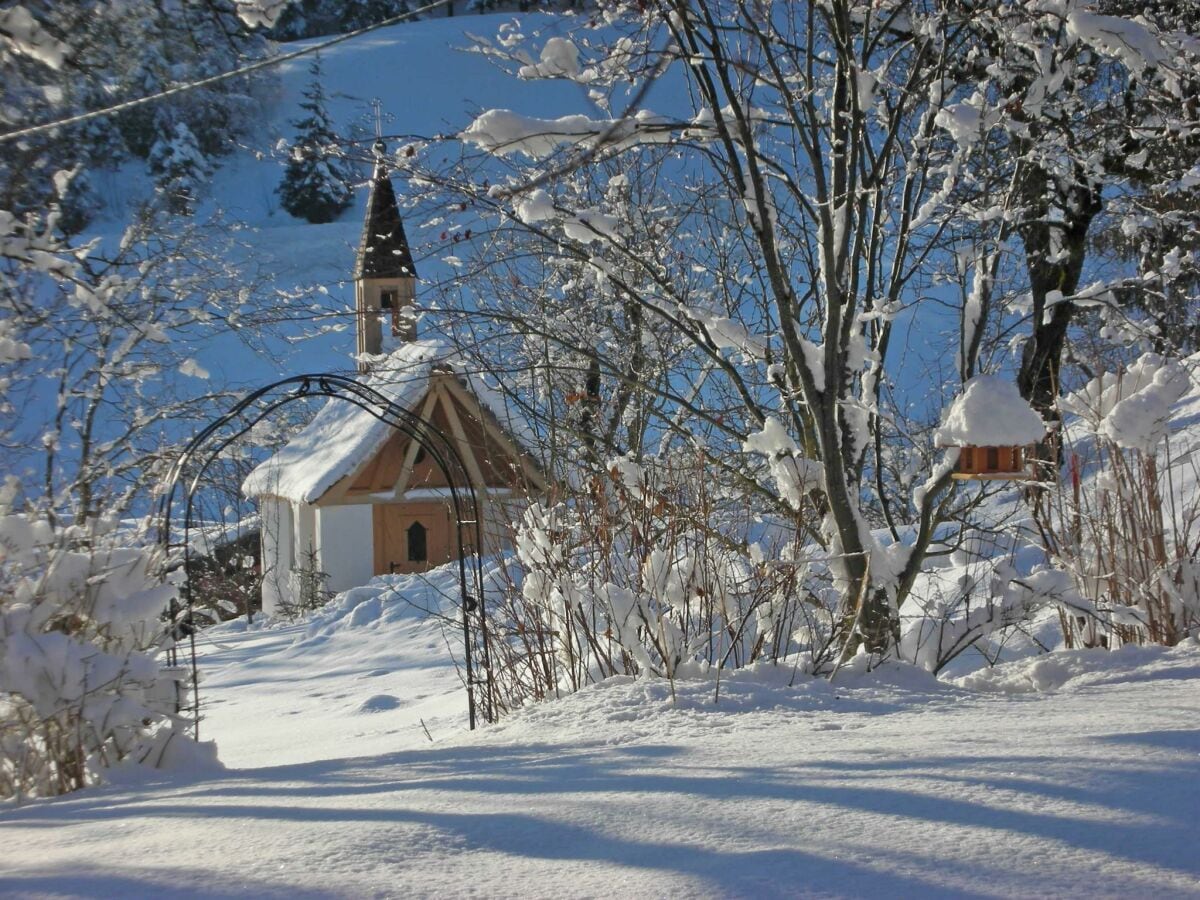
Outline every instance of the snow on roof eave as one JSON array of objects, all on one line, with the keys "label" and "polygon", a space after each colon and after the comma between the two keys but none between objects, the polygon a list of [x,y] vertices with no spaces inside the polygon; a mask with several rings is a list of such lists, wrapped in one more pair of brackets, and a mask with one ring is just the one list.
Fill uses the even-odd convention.
[{"label": "snow on roof eave", "polygon": [[[442,499],[451,497],[458,489],[452,490],[448,487],[437,487],[433,488],[412,488],[407,490],[401,495],[401,499],[413,501],[431,499]],[[512,488],[491,486],[486,486],[482,488],[476,488],[474,492],[477,495],[501,498],[513,496],[515,492]],[[393,500],[395,495],[391,495]]]},{"label": "snow on roof eave", "polygon": [[[298,503],[316,503],[337,482],[369,462],[393,432],[393,427],[370,411],[345,400],[330,399],[312,420],[271,457],[253,470],[243,482],[242,492],[247,497],[272,496]],[[366,380],[366,385],[403,409],[412,409],[427,392],[433,366],[449,354],[448,345],[436,338],[406,343],[391,354]]]},{"label": "snow on roof eave", "polygon": [[[367,411],[354,406],[349,401],[330,399],[309,425],[272,457],[253,470],[243,483],[241,492],[248,497],[272,497],[297,503],[315,504],[340,480],[354,471],[362,460],[370,460],[389,436],[390,428]],[[332,407],[343,407],[351,411],[349,416],[321,416]],[[326,436],[328,441],[323,451],[318,446]],[[345,428],[335,428],[336,424],[343,424]]]},{"label": "snow on roof eave", "polygon": [[[293,502],[315,504],[342,479],[366,466],[391,436],[394,428],[371,413],[345,401],[330,400],[309,423],[275,454],[252,471],[241,487],[247,497],[275,497]],[[511,409],[505,399],[470,372],[447,342],[436,338],[407,342],[380,361],[365,383],[403,408],[413,410],[427,394],[433,374],[440,372],[450,375],[499,430],[510,439],[514,447],[544,482],[546,477],[538,460],[536,434],[526,419]]]}]

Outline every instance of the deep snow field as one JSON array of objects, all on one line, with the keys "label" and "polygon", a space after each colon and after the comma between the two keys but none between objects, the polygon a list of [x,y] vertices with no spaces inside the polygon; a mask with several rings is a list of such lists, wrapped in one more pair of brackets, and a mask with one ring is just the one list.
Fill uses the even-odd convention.
[{"label": "deep snow field", "polygon": [[218,741],[225,772],[119,775],[111,785],[0,813],[0,895],[24,897],[596,897],[1200,897],[1200,646],[1065,652],[1011,663],[949,683],[898,665],[866,674],[842,670],[832,684],[767,667],[723,681],[715,704],[713,682],[678,682],[675,703],[666,682],[618,679],[513,715],[497,726],[467,731],[464,694],[449,658],[456,636],[425,615],[443,580],[400,576],[339,597],[308,624],[256,627],[231,622],[202,635],[204,737]]}]

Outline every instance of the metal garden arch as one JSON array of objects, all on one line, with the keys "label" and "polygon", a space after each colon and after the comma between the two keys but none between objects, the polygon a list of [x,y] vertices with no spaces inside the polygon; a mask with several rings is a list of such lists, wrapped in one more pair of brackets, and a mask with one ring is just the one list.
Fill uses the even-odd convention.
[{"label": "metal garden arch", "polygon": [[[421,445],[447,481],[455,520],[469,724],[474,730],[479,713],[487,723],[495,720],[495,705],[485,607],[483,601],[482,540],[478,498],[457,446],[430,422],[395,403],[375,389],[347,376],[326,373],[301,375],[283,379],[252,392],[193,437],[170,469],[158,506],[158,542],[169,555],[172,549],[182,549],[185,573],[190,572],[194,497],[208,468],[228,446],[276,410],[292,402],[318,397],[352,403]],[[194,603],[191,584],[185,579],[182,589],[182,604],[174,600],[168,614],[177,637],[168,650],[168,664],[178,666],[178,623],[191,620]],[[180,697],[179,711],[193,713],[195,736],[199,738],[200,709],[195,634],[189,627],[187,636],[191,685],[191,706]],[[182,543],[171,542],[172,512],[181,490],[185,506]],[[464,532],[471,538],[471,563],[467,558]],[[476,687],[482,688],[482,696],[477,696]]]}]

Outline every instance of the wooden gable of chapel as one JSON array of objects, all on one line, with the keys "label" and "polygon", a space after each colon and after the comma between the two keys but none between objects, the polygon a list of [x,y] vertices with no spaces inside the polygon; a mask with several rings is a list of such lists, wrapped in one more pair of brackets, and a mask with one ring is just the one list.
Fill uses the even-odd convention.
[{"label": "wooden gable of chapel", "polygon": [[[438,373],[433,376],[426,394],[411,409],[429,423],[457,447],[473,487],[491,492],[538,493],[548,486],[538,466],[505,430],[492,414],[450,373]],[[429,453],[416,441],[396,430],[375,453],[363,460],[316,501],[317,506],[363,503],[390,503],[404,500],[405,492],[448,488],[445,477]]]}]

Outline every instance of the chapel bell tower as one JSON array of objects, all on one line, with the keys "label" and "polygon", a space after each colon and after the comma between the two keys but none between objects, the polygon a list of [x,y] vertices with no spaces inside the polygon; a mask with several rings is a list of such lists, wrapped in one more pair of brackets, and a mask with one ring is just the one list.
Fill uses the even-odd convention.
[{"label": "chapel bell tower", "polygon": [[360,357],[359,370],[365,373],[370,366],[362,356],[383,354],[397,341],[406,341],[415,339],[415,321],[408,312],[415,302],[416,270],[400,215],[395,193],[386,166],[386,147],[381,139],[373,145],[375,164],[370,186],[366,215],[354,272],[357,319],[357,353]]}]

